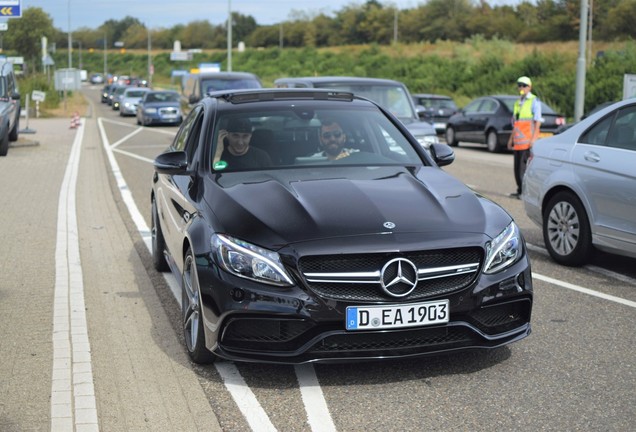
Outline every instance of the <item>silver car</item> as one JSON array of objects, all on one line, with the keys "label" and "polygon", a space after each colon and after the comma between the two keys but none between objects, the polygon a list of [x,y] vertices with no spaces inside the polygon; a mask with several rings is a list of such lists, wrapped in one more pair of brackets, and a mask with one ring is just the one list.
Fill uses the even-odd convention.
[{"label": "silver car", "polygon": [[559,263],[571,266],[581,265],[588,261],[595,248],[603,251],[636,258],[636,99],[629,99],[611,105],[595,113],[558,135],[537,141],[533,147],[531,159],[524,178],[522,197],[527,215],[542,228],[545,245],[552,258]]},{"label": "silver car", "polygon": [[143,87],[128,87],[121,96],[120,103],[120,116],[136,115],[137,110],[137,106],[142,98],[151,89]]}]

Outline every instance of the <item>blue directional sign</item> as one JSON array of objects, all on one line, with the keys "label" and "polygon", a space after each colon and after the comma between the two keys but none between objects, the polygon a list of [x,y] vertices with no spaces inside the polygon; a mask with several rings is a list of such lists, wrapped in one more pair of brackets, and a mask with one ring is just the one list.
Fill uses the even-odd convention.
[{"label": "blue directional sign", "polygon": [[0,0],[0,18],[17,18],[21,17],[21,0]]}]

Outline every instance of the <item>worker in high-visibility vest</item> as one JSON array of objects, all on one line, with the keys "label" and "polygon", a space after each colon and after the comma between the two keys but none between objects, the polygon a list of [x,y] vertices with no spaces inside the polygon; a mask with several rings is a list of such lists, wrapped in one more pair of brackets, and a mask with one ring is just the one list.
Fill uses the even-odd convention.
[{"label": "worker in high-visibility vest", "polygon": [[508,142],[508,149],[513,150],[514,158],[514,172],[517,188],[516,192],[510,194],[511,197],[520,198],[522,191],[522,183],[528,160],[530,153],[530,149],[534,143],[539,137],[542,118],[541,108],[541,104],[538,98],[531,92],[532,84],[530,78],[526,76],[522,76],[517,81],[520,98],[515,102],[513,112],[513,130]]}]

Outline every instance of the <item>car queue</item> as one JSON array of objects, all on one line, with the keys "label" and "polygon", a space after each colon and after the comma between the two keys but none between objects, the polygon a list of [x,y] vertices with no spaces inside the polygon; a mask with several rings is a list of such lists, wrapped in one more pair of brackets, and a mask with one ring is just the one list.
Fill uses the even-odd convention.
[{"label": "car queue", "polygon": [[[603,109],[571,127],[566,127],[565,118],[541,100],[542,121],[539,140],[531,150],[523,196],[526,212],[543,230],[546,247],[555,261],[567,265],[580,265],[586,263],[596,249],[636,257],[636,208],[629,192],[635,180],[628,167],[633,165],[635,137],[624,130],[636,130],[633,116],[624,116],[614,125],[609,118],[617,112]],[[513,105],[518,96],[506,95],[493,95],[476,98],[460,109],[450,97],[437,94],[410,94],[405,86],[397,81],[351,77],[289,77],[276,80],[275,86],[279,88],[327,88],[340,91],[349,91],[373,100],[398,118],[426,150],[439,141],[435,135],[441,133],[450,147],[465,142],[483,144],[490,152],[505,152],[507,142],[512,132]],[[104,87],[101,99],[123,115],[135,115],[137,124],[147,126],[157,124],[180,125],[191,108],[202,99],[200,95],[228,90],[262,88],[259,78],[252,74],[238,73],[198,74],[189,77],[182,92],[142,89],[140,98],[122,109],[117,97],[130,87],[126,82],[136,82],[124,77]],[[573,163],[575,149],[586,149],[584,160],[591,164],[584,176],[581,163]],[[624,193],[601,194],[601,189],[610,188],[613,183],[628,187]],[[563,154],[547,155],[544,150],[555,143],[563,144]],[[606,116],[601,122],[611,129],[592,133],[603,112]],[[262,146],[275,154],[276,143],[269,139]],[[621,163],[605,164],[608,152]],[[347,139],[353,143],[355,131],[348,131]],[[590,190],[597,180],[601,185]],[[602,203],[594,197],[604,196]],[[625,179],[625,183],[617,183],[617,179]],[[315,152],[320,148],[315,146],[310,149]],[[400,95],[410,96],[401,100]]]}]

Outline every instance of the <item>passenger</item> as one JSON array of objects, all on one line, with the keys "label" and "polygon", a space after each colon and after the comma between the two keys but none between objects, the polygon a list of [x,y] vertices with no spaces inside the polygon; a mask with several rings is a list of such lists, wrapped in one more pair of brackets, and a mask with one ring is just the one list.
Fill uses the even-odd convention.
[{"label": "passenger", "polygon": [[347,138],[339,123],[333,119],[324,119],[321,124],[320,137],[320,141],[323,151],[314,156],[326,156],[330,160],[338,160],[349,156],[353,150],[344,148]]},{"label": "passenger", "polygon": [[272,165],[271,159],[266,152],[258,148],[250,146],[252,134],[252,125],[249,119],[239,118],[234,118],[229,121],[226,129],[220,131],[218,140],[217,151],[217,155],[221,151],[220,157],[214,159],[214,165],[215,169],[225,169],[226,167],[232,170],[260,168],[266,168]]}]

